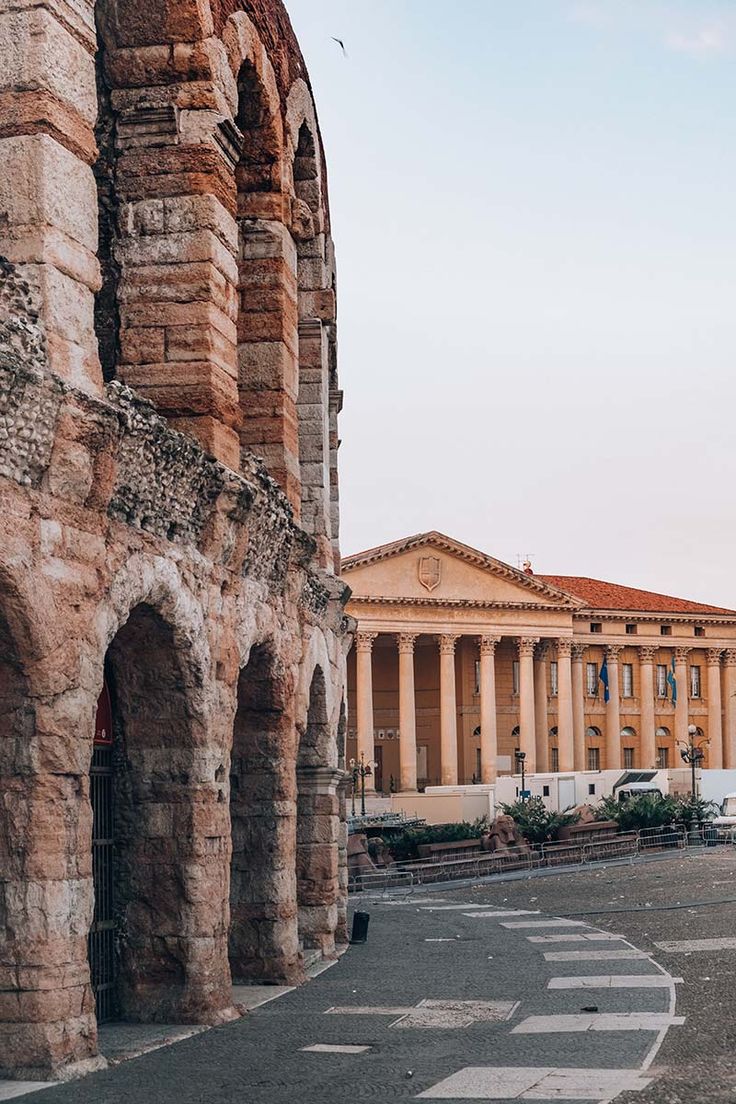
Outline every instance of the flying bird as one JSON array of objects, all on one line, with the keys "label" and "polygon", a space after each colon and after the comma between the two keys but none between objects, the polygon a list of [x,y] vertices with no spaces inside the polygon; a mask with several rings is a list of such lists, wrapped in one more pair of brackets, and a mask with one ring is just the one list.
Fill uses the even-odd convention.
[{"label": "flying bird", "polygon": [[332,41],[336,42],[340,47],[343,53],[346,58],[348,57],[346,49],[343,40],[334,36],[331,36]]}]

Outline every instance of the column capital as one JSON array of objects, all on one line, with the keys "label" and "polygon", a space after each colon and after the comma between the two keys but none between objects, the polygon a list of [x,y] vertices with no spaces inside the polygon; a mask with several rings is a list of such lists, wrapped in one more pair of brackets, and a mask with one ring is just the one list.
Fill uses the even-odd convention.
[{"label": "column capital", "polygon": [[361,652],[366,652],[371,653],[373,644],[379,633],[362,630],[358,630],[355,637],[356,651]]},{"label": "column capital", "polygon": [[679,663],[687,663],[687,658],[692,649],[688,646],[679,646],[674,649],[674,656],[676,664]]},{"label": "column capital", "polygon": [[656,658],[657,648],[658,647],[646,645],[638,647],[640,662],[652,664]]},{"label": "column capital", "polygon": [[724,662],[726,666],[732,666],[736,665],[736,648],[730,648],[725,650],[724,655]]},{"label": "column capital", "polygon": [[529,657],[534,657],[535,649],[539,641],[539,637],[534,637],[532,638],[518,638],[517,643],[518,653],[520,658]]},{"label": "column capital", "polygon": [[536,645],[534,657],[536,662],[543,662],[546,658],[549,652],[550,648],[549,642],[545,640],[542,640]]},{"label": "column capital", "polygon": [[572,642],[572,660],[580,662],[584,659],[588,646],[586,643]]},{"label": "column capital", "polygon": [[413,654],[416,640],[420,634],[416,633],[397,633],[396,638],[399,654]]},{"label": "column capital", "polygon": [[613,662],[617,662],[620,655],[623,650],[623,645],[613,644],[606,645],[606,660]]},{"label": "column capital", "polygon": [[557,652],[558,658],[570,658],[573,651],[573,642],[568,638],[559,638],[557,641]]},{"label": "column capital", "polygon": [[491,635],[481,635],[478,640],[481,656],[494,656],[498,643],[500,643],[500,637]]},{"label": "column capital", "polygon": [[438,635],[436,638],[439,645],[439,650],[441,655],[454,655],[456,643],[462,634],[443,633]]},{"label": "column capital", "polygon": [[723,650],[724,649],[716,648],[711,648],[707,650],[707,664],[710,666],[714,665],[719,667]]}]

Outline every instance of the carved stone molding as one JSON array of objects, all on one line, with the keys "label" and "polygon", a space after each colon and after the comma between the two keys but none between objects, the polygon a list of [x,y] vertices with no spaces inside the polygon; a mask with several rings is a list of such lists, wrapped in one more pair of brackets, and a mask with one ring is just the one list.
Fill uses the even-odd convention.
[{"label": "carved stone molding", "polygon": [[726,649],[724,653],[724,661],[725,665],[732,666],[736,665],[736,649]]},{"label": "carved stone molding", "polygon": [[461,634],[440,634],[437,638],[439,646],[440,655],[454,655],[456,643]]},{"label": "carved stone molding", "polygon": [[550,649],[549,641],[543,640],[536,645],[534,657],[536,662],[541,663],[545,661]]},{"label": "carved stone molding", "polygon": [[558,659],[567,658],[571,657],[573,650],[573,646],[572,641],[566,638],[562,638],[557,640],[557,651]]},{"label": "carved stone molding", "polygon": [[483,635],[479,637],[480,656],[495,656],[496,648],[501,638],[488,635]]},{"label": "carved stone molding", "polygon": [[397,633],[396,638],[399,654],[414,654],[415,643],[419,634],[409,633]]},{"label": "carved stone molding", "polygon": [[536,646],[539,642],[539,638],[518,638],[517,643],[519,658],[534,657]]},{"label": "carved stone molding", "polygon": [[720,665],[721,657],[723,653],[723,649],[715,648],[707,649],[707,663],[710,667],[712,665],[718,666]]},{"label": "carved stone molding", "polygon": [[641,663],[647,663],[651,664],[654,663],[658,648],[651,646],[639,646],[639,658]]},{"label": "carved stone molding", "polygon": [[623,650],[623,645],[609,645],[606,646],[606,659],[610,662],[617,663],[620,655]]},{"label": "carved stone molding", "polygon": [[379,633],[361,630],[356,633],[355,642],[356,640],[356,651],[361,652],[366,652],[371,653],[373,644]]},{"label": "carved stone molding", "polygon": [[692,649],[689,647],[676,647],[674,650],[674,656],[676,664],[686,663],[689,655]]},{"label": "carved stone molding", "polygon": [[583,643],[572,643],[572,660],[580,662],[584,659],[588,646],[589,645]]}]

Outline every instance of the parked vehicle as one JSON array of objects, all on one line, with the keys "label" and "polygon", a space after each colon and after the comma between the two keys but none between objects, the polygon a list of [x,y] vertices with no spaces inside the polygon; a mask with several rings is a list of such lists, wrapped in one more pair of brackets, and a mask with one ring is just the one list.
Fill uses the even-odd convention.
[{"label": "parked vehicle", "polygon": [[736,791],[726,794],[720,808],[720,814],[712,820],[711,827],[717,831],[719,838],[723,838],[730,837],[731,833],[736,829]]}]

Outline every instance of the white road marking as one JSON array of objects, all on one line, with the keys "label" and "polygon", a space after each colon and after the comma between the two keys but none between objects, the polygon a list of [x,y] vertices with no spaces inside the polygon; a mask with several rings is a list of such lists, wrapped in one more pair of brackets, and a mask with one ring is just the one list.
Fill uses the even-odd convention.
[{"label": "white road marking", "polygon": [[368,1051],[373,1048],[369,1045],[312,1044],[314,1045],[305,1046],[299,1049],[304,1052],[321,1053],[360,1054]]},{"label": "white road marking", "polygon": [[356,1015],[388,1015],[396,1018],[389,1028],[452,1028],[467,1027],[480,1022],[500,1022],[510,1018],[520,1002],[504,1001],[447,1000],[424,999],[414,1006],[334,1006],[327,1009],[325,1014]]},{"label": "white road marking", "polygon": [[[500,907],[492,904],[467,902],[463,904],[438,905],[434,906],[421,906],[423,911],[452,911],[456,910],[460,911],[475,910],[499,910]],[[506,909],[508,910],[501,910],[509,915],[532,915],[539,914],[540,910]],[[502,914],[497,911],[493,914]]]},{"label": "white road marking", "polygon": [[432,938],[425,938],[424,941],[433,943],[452,942],[456,942],[456,937],[434,937]]},{"label": "white road marking", "polygon": [[582,921],[555,918],[553,919],[502,922],[502,926],[509,929],[520,929],[550,927],[583,927],[588,926]]},{"label": "white road marking", "polygon": [[502,910],[498,911],[480,911],[464,912],[463,915],[472,918],[496,918],[526,915],[534,915],[539,913],[514,910]]},{"label": "white road marking", "polygon": [[548,1067],[535,1068],[521,1067],[466,1067],[420,1094],[419,1099],[533,1100],[567,1100],[612,1101],[620,1093],[626,1091],[642,1091],[652,1081],[636,1070],[594,1069],[571,1068],[567,1069]]},{"label": "white road marking", "polygon": [[526,937],[529,942],[538,944],[545,943],[563,943],[593,941],[618,941],[625,940],[624,936],[601,932],[593,932],[591,933],[559,933],[531,936]]},{"label": "white road marking", "polygon": [[4,1081],[0,1080],[0,1101],[15,1099],[28,1094],[36,1092],[59,1085],[58,1081],[48,1081],[44,1082],[11,1080]]},{"label": "white road marking", "polygon": [[662,950],[672,952],[693,952],[723,950],[736,950],[736,938],[709,938],[704,939],[655,942],[655,946]]},{"label": "white road marking", "polygon": [[325,1014],[356,1015],[386,1015],[395,1016],[404,1015],[413,1010],[413,1006],[334,1006],[325,1010]]},{"label": "white road marking", "polygon": [[667,988],[674,982],[681,982],[682,979],[661,974],[635,975],[619,975],[615,975],[555,977],[549,980],[547,988],[553,990],[604,988]]},{"label": "white road marking", "polygon": [[629,950],[590,950],[547,952],[544,955],[545,960],[553,962],[570,962],[616,960],[644,960],[650,957],[645,952],[633,949]]},{"label": "white road marking", "polygon": [[682,1025],[685,1021],[684,1017],[676,1017],[666,1013],[636,1012],[623,1013],[563,1014],[530,1016],[513,1028],[511,1033],[521,1034],[586,1032],[591,1031],[659,1031],[664,1027]]}]

